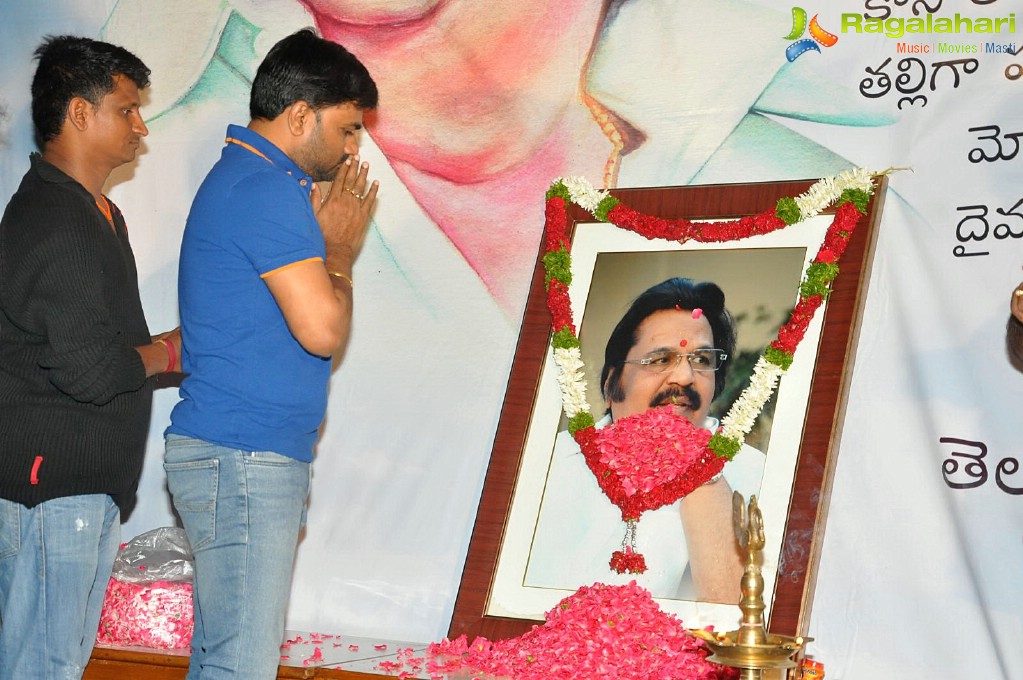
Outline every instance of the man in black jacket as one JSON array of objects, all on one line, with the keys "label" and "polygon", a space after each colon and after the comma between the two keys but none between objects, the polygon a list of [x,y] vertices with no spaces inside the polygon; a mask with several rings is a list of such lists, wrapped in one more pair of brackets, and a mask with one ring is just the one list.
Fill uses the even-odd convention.
[{"label": "man in black jacket", "polygon": [[151,338],[140,302],[135,263],[122,214],[101,192],[112,170],[133,160],[147,129],[140,115],[139,89],[148,86],[149,68],[123,48],[85,38],[64,36],[47,38],[35,53],[39,65],[32,83],[32,115],[42,155],[32,154],[31,166],[0,220],[0,678],[80,678],[91,655],[107,583],[120,538],[120,513],[131,507],[141,471],[155,374],[175,369],[181,348],[178,330]]}]

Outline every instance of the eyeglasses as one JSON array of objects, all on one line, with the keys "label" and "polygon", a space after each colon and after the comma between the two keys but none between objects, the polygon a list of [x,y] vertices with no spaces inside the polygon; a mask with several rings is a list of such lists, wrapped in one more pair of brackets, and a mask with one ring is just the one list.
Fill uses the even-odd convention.
[{"label": "eyeglasses", "polygon": [[639,359],[631,360],[625,360],[624,363],[638,365],[641,370],[652,373],[663,373],[673,370],[679,366],[684,357],[693,371],[715,371],[724,363],[728,356],[723,350],[714,348],[696,350],[690,353],[684,353],[669,351],[663,351],[653,352]]}]

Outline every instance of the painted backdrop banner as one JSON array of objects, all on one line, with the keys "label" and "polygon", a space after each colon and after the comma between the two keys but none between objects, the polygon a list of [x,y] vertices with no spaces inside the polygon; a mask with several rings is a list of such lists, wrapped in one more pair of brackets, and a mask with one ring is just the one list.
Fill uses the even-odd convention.
[{"label": "painted backdrop banner", "polygon": [[[1008,362],[1003,340],[1010,293],[1022,279],[1023,15],[1013,0],[889,0],[780,2],[775,0],[523,0],[498,4],[476,0],[39,0],[5,5],[0,30],[0,199],[14,193],[33,147],[28,109],[33,50],[44,34],[77,33],[120,43],[137,53],[154,71],[143,109],[150,131],[139,159],[113,176],[107,191],[126,215],[138,261],[143,301],[153,329],[176,326],[176,258],[192,194],[219,155],[228,123],[247,123],[248,85],[261,58],[277,39],[307,25],[344,44],[364,61],[380,85],[381,107],[369,118],[361,152],[381,186],[377,213],[354,273],[357,302],[351,344],[332,380],[329,407],[316,458],[306,531],[298,553],[288,624],[295,629],[429,641],[444,636],[451,614],[543,224],[543,191],[558,176],[583,176],[596,186],[647,186],[817,178],[857,166],[906,168],[892,175],[857,352],[810,629],[811,651],[835,678],[1023,678],[1023,483],[1017,405],[1023,402],[1023,377]],[[162,433],[177,392],[167,388],[157,394],[138,506],[124,528],[125,537],[174,522],[162,473]],[[252,371],[273,357],[249,357]]]}]

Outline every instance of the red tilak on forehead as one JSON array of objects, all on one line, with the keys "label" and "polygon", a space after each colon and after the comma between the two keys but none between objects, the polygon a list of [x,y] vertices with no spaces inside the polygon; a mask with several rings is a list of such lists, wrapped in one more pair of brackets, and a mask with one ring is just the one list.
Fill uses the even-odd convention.
[{"label": "red tilak on forehead", "polygon": [[688,340],[686,339],[682,339],[679,344],[679,346],[684,348],[688,343]]}]

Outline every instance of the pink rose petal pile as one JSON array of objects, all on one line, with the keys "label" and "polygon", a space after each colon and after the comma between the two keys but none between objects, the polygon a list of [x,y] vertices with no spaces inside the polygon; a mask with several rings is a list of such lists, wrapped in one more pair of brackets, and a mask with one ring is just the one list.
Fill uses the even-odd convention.
[{"label": "pink rose petal pile", "polygon": [[465,635],[429,646],[427,670],[432,677],[459,672],[520,680],[578,680],[582,678],[613,678],[620,680],[733,680],[739,676],[737,670],[706,662],[708,651],[701,641],[691,636],[678,618],[661,610],[648,591],[633,582],[626,586],[596,585],[582,588],[547,613],[545,623],[514,639],[495,641],[478,638],[468,645]]},{"label": "pink rose petal pile", "polygon": [[124,646],[141,646],[159,649],[177,649],[189,647],[193,626],[192,583],[158,581],[149,585],[126,583],[116,579],[111,579],[108,586],[96,641],[101,644]]}]

